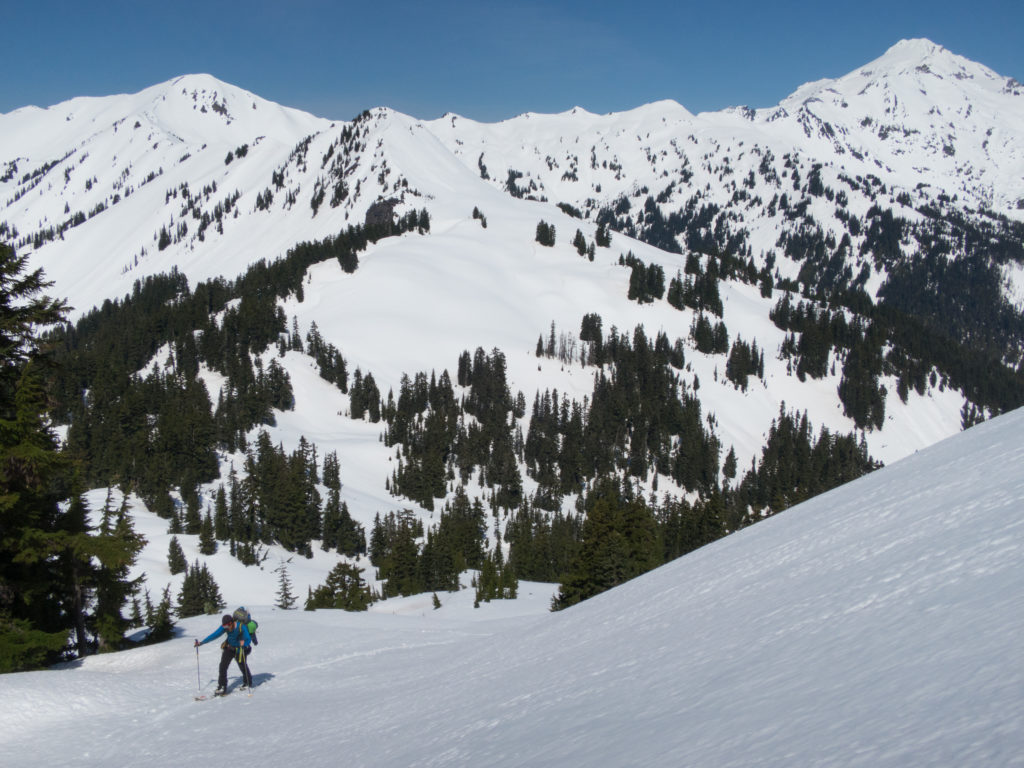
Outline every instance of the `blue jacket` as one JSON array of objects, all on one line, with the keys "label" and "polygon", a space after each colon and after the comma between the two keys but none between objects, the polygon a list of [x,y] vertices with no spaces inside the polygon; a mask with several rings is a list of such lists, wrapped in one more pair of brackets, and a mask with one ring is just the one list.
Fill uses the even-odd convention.
[{"label": "blue jacket", "polygon": [[228,630],[222,625],[207,637],[199,643],[201,645],[216,639],[222,635],[227,634],[227,643],[230,647],[237,648],[242,647],[249,648],[251,644],[251,637],[246,625],[236,621],[233,630]]}]

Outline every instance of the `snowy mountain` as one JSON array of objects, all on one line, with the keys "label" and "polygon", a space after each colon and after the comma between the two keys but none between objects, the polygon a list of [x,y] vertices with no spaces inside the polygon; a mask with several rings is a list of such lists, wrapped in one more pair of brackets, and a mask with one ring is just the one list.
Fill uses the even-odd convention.
[{"label": "snowy mountain", "polygon": [[[526,115],[495,125],[482,125],[451,115],[429,125],[469,167],[485,169],[495,186],[507,187],[510,172],[524,194],[569,204],[589,216],[607,207],[617,208],[619,229],[630,225],[638,234],[650,229],[650,212],[643,203],[650,196],[664,217],[689,205],[713,206],[703,232],[721,231],[714,239],[722,249],[746,249],[760,268],[767,254],[776,253],[775,265],[782,276],[801,280],[802,252],[784,259],[780,234],[799,231],[805,222],[838,241],[853,235],[845,266],[856,276],[866,267],[865,283],[874,295],[887,270],[861,252],[865,237],[849,228],[849,216],[865,218],[873,206],[891,207],[896,215],[920,222],[922,206],[989,210],[1019,222],[1024,216],[1024,87],[926,40],[900,41],[877,60],[844,77],[805,84],[776,107],[756,110],[744,107],[693,116],[675,102],[661,102],[620,114],[597,116],[576,109],[561,115]],[[1020,264],[1007,271],[1019,299]],[[687,240],[675,233],[659,242],[687,247]],[[914,251],[904,234],[903,249],[908,255]]]},{"label": "snowy mountain", "polygon": [[[386,601],[367,613],[279,611],[257,606],[261,641],[252,657],[255,693],[194,703],[193,692],[213,688],[216,651],[207,646],[194,653],[191,640],[216,628],[210,617],[185,620],[171,642],[117,654],[95,656],[56,670],[5,675],[0,710],[0,763],[7,766],[106,764],[191,764],[224,755],[246,755],[253,765],[364,766],[473,765],[598,765],[791,766],[1017,765],[1024,746],[1021,723],[1024,674],[1019,640],[1024,624],[1020,505],[1024,499],[1023,410],[988,422],[560,613],[546,614],[539,584],[525,588],[519,600],[488,604],[474,612],[466,592],[445,596],[438,611],[418,597]],[[258,594],[232,581],[227,594]]]},{"label": "snowy mountain", "polygon": [[[74,100],[45,109],[28,107],[0,116],[0,235],[42,268],[81,319],[94,307],[131,295],[137,280],[178,271],[194,289],[201,281],[234,280],[257,262],[284,258],[297,244],[324,241],[380,215],[429,212],[429,234],[408,233],[369,244],[354,271],[327,257],[302,272],[301,288],[276,302],[288,326],[302,339],[314,328],[343,354],[350,372],[372,373],[382,400],[400,391],[404,374],[455,372],[462,352],[501,350],[511,393],[528,403],[546,389],[581,403],[594,398],[595,366],[582,364],[581,319],[593,314],[628,338],[641,326],[652,341],[660,334],[686,352],[679,388],[699,399],[700,416],[719,441],[714,480],[726,479],[717,464],[732,448],[740,474],[759,460],[773,424],[785,410],[804,412],[815,431],[862,436],[871,457],[889,464],[957,432],[972,413],[992,414],[1020,405],[1023,330],[1012,304],[1024,298],[1024,96],[1021,86],[926,41],[905,41],[845,78],[804,85],[776,108],[694,115],[671,101],[600,117],[576,108],[560,115],[528,114],[490,126],[452,115],[426,122],[380,107],[347,122],[332,122],[270,103],[206,75],[188,75],[132,95]],[[434,511],[390,492],[389,483],[405,451],[386,444],[384,426],[352,415],[352,396],[323,378],[308,351],[268,347],[255,354],[264,371],[275,361],[287,374],[295,400],[265,425],[272,443],[293,450],[303,436],[323,455],[337,451],[342,468],[343,499],[356,520],[368,528],[378,513],[408,507],[430,524]],[[719,310],[631,300],[627,255],[662,271],[664,282],[707,276],[722,304]],[[693,330],[706,315],[721,323],[731,344],[757,342],[764,368],[744,388],[727,377],[729,351],[700,349]],[[829,341],[810,374],[805,371],[813,330],[771,317],[785,295],[809,304],[826,328],[849,323],[851,339]],[[634,474],[642,493],[696,496],[652,462]],[[865,357],[872,416],[855,415],[842,392]],[[178,348],[163,338],[137,372],[175,371],[182,365]],[[197,368],[212,405],[233,398],[223,373],[204,360]],[[221,481],[244,469],[241,451],[220,450]],[[536,242],[539,222],[555,226],[554,247]],[[562,354],[538,357],[535,349],[550,334]],[[477,498],[487,497],[486,478],[477,472],[468,483]],[[493,516],[487,535],[495,543],[504,521]],[[576,230],[594,257],[583,255],[572,242]],[[528,433],[529,412],[508,427]],[[593,245],[604,226],[610,227],[608,246]],[[961,290],[959,264],[976,282]],[[211,314],[215,324],[242,300]],[[217,483],[206,483],[203,500],[210,503]]]}]

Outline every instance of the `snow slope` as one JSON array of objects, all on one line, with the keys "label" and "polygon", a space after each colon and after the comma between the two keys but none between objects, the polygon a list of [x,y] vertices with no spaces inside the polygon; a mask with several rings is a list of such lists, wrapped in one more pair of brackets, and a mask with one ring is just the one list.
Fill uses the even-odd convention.
[{"label": "snow slope", "polygon": [[[285,612],[258,607],[262,637],[251,664],[259,686],[253,695],[193,703],[197,679],[192,639],[216,628],[215,618],[184,620],[179,637],[165,644],[86,660],[60,669],[0,677],[0,764],[11,767],[44,765],[190,765],[248,753],[251,765],[356,766],[472,765],[503,766],[629,765],[750,766],[1012,766],[1024,762],[1024,657],[1019,640],[1024,629],[1024,442],[1024,412],[1016,410],[725,539],[559,614],[543,613],[544,587],[530,584],[519,605],[490,604],[473,611],[468,591],[441,597],[445,607],[434,613],[417,598],[386,602],[365,614]],[[198,684],[211,688],[216,650],[202,648]]]}]

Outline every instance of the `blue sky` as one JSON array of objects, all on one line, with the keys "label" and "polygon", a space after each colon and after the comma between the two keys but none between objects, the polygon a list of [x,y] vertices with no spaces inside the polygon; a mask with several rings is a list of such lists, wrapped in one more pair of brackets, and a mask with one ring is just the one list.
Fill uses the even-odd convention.
[{"label": "blue sky", "polygon": [[134,92],[182,74],[205,72],[274,101],[333,119],[350,119],[366,108],[384,105],[427,120],[449,111],[483,121],[500,120],[525,111],[560,112],[577,105],[598,113],[628,109],[660,99],[674,99],[695,113],[738,104],[772,106],[806,81],[841,76],[876,57],[901,38],[925,37],[1003,74],[1024,81],[1024,4],[1021,0],[809,2],[688,2],[644,2],[555,0],[546,2],[436,0],[360,2],[314,0],[207,2],[3,0],[4,29],[0,75],[0,113],[30,104],[46,106],[77,96]]}]

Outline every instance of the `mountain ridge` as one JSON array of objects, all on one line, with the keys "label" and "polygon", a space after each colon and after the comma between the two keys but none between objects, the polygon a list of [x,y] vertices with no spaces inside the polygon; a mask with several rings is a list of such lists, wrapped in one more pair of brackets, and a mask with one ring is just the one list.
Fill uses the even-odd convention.
[{"label": "mountain ridge", "polygon": [[[205,281],[232,281],[260,264],[285,259],[304,243],[330,255],[329,243],[366,223],[370,210],[429,214],[430,234],[410,232],[367,243],[355,266],[324,255],[275,305],[287,335],[303,340],[314,326],[344,355],[350,370],[373,374],[381,401],[401,389],[404,377],[454,370],[462,352],[500,350],[512,390],[527,398],[550,389],[587,404],[601,369],[584,361],[581,320],[597,313],[605,331],[659,338],[686,355],[678,374],[680,392],[699,394],[701,420],[721,430],[720,458],[734,448],[738,466],[753,468],[775,423],[795,405],[827,435],[857,434],[876,459],[893,462],[976,420],[1020,403],[1019,372],[1024,332],[1004,322],[1005,284],[1024,286],[1018,209],[981,210],[983,202],[1013,197],[1013,162],[1000,169],[972,150],[977,169],[958,192],[926,184],[904,168],[944,157],[932,176],[954,179],[962,151],[946,154],[934,132],[921,140],[853,116],[844,132],[812,110],[776,116],[743,110],[695,116],[669,100],[606,116],[572,111],[484,124],[453,116],[426,122],[380,106],[346,122],[332,122],[267,103],[207,76],[185,76],[146,90],[138,112],[101,125],[78,142],[30,159],[2,159],[0,233],[41,266],[82,317],[106,301],[130,297],[147,278],[174,273],[194,289]],[[317,378],[311,355],[263,348],[258,364],[280,363],[302,396],[266,425],[275,443],[294,445],[303,435],[361,465],[372,455],[374,484],[350,485],[354,516],[366,526],[392,499],[386,490],[397,458],[382,446],[382,427],[350,415],[352,395]],[[763,371],[752,377],[729,372],[740,341],[764,351]],[[128,375],[175,369],[183,351],[163,339],[151,358]],[[656,299],[630,296],[638,270],[660,269],[662,288]],[[222,372],[200,367],[210,404],[233,399]],[[982,274],[974,293],[935,276],[961,263]],[[665,479],[664,463],[636,477],[645,494],[680,490]],[[908,303],[946,297],[968,306],[926,305],[920,326],[904,322]],[[1004,120],[1002,155],[1011,159],[1023,144],[1019,127]],[[698,342],[698,326],[721,325],[724,349]],[[0,146],[19,152],[9,116],[2,116]],[[967,354],[983,347],[998,378]],[[539,241],[541,223],[558,230],[552,248]],[[565,355],[535,353],[551,337],[553,349],[564,339]],[[887,169],[881,159],[900,151],[912,159]],[[177,123],[161,128],[161,110],[169,103]],[[964,327],[935,327],[936,318],[966,319]],[[225,470],[243,463],[237,454],[220,456]],[[229,307],[205,321],[212,335]],[[685,301],[664,298],[674,279]],[[1002,311],[975,322],[977,307]],[[514,428],[529,431],[525,408]],[[189,137],[212,125],[206,142]],[[694,297],[698,280],[713,296]],[[942,286],[932,297],[919,286]],[[900,56],[924,44],[897,47]]]}]

